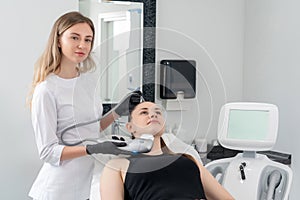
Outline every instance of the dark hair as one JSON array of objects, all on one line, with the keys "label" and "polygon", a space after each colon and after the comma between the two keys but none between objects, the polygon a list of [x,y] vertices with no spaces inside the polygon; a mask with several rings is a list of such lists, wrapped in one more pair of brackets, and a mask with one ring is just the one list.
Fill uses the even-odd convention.
[{"label": "dark hair", "polygon": [[132,119],[132,112],[135,110],[136,106],[140,104],[141,103],[137,104],[131,104],[129,107],[128,121],[129,123]]}]

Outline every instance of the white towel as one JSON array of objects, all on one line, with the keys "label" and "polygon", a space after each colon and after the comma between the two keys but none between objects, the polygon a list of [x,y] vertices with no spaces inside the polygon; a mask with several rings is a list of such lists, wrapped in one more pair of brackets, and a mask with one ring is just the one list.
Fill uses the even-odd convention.
[{"label": "white towel", "polygon": [[177,153],[182,153],[187,154],[191,156],[195,159],[199,161],[202,165],[203,163],[198,153],[192,146],[185,143],[176,137],[174,134],[170,133],[164,133],[162,136],[162,138],[166,145],[172,152]]}]

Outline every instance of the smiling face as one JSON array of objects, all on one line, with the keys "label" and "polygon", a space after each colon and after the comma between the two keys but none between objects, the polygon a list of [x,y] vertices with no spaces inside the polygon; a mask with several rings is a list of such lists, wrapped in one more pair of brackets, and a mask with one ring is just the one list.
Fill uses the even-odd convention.
[{"label": "smiling face", "polygon": [[88,56],[90,52],[92,47],[93,37],[94,37],[93,32],[90,26],[86,23],[79,23],[72,26],[63,33],[59,39],[59,46],[61,50],[62,54],[62,63],[77,64],[85,60]]},{"label": "smiling face", "polygon": [[150,134],[154,136],[160,136],[164,133],[165,127],[165,121],[162,110],[159,106],[151,102],[143,102],[136,106],[134,110],[132,111],[131,116],[131,120],[127,125],[127,127],[128,131],[132,133],[135,137],[139,137],[143,134]]}]

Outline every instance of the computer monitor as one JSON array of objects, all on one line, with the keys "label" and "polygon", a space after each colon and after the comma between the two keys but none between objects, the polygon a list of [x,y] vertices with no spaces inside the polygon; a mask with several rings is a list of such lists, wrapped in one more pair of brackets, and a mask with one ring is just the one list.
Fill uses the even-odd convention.
[{"label": "computer monitor", "polygon": [[274,145],[276,141],[278,128],[278,109],[276,105],[263,103],[243,102],[235,102],[226,104],[221,108],[218,125],[218,140],[222,146],[231,149],[246,151],[259,151],[270,150]]}]

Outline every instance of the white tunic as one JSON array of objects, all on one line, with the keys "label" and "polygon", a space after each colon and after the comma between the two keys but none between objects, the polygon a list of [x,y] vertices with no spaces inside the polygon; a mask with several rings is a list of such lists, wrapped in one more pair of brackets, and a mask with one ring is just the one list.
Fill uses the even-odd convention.
[{"label": "white tunic", "polygon": [[[53,74],[49,75],[46,80],[36,86],[33,96],[32,105],[32,123],[34,131],[40,159],[45,161],[29,193],[30,197],[40,200],[56,200],[60,199],[67,200],[84,200],[89,198],[94,162],[93,156],[85,156],[78,158],[62,161],[60,161],[61,154],[64,147],[61,141],[60,134],[63,129],[75,123],[90,121],[100,117],[102,114],[103,107],[97,92],[96,79],[89,73],[85,73],[76,78],[70,79],[63,79]],[[99,136],[100,126],[98,122],[93,124],[77,128],[67,131],[64,135],[64,140],[71,142],[78,141],[85,138],[95,138]]]}]

